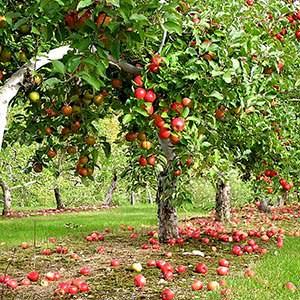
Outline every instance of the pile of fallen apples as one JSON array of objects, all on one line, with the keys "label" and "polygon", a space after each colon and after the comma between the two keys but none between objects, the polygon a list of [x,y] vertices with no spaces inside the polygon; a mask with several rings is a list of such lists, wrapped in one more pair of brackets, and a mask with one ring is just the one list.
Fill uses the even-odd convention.
[{"label": "pile of fallen apples", "polygon": [[[293,207],[274,210],[271,215],[260,214],[258,218],[256,206],[250,206],[243,209],[244,216],[239,214],[233,209],[230,229],[219,222],[214,221],[213,218],[200,218],[185,223],[179,229],[180,237],[176,239],[169,239],[167,247],[159,244],[157,231],[152,230],[145,233],[137,233],[133,227],[121,225],[121,230],[129,232],[129,240],[141,239],[141,243],[136,249],[140,251],[156,252],[160,250],[161,259],[155,260],[149,260],[142,263],[136,262],[130,266],[122,264],[118,258],[112,258],[107,263],[111,269],[130,270],[134,272],[132,286],[142,290],[147,285],[147,269],[156,268],[161,271],[161,279],[166,282],[173,281],[181,274],[189,272],[204,279],[210,268],[201,260],[192,266],[178,265],[172,265],[169,261],[173,256],[171,249],[182,248],[191,242],[209,246],[214,253],[218,251],[216,245],[226,245],[229,254],[236,256],[253,255],[262,255],[268,252],[266,245],[271,242],[279,249],[283,247],[284,236],[287,232],[282,228],[277,228],[273,221],[285,219],[296,219],[300,217],[300,207]],[[14,290],[21,286],[30,286],[35,283],[46,287],[52,282],[58,282],[52,292],[54,299],[76,299],[76,294],[83,300],[92,289],[82,277],[87,278],[94,272],[91,267],[84,265],[78,271],[80,278],[75,277],[66,281],[61,281],[63,274],[49,271],[44,276],[35,271],[28,273],[25,278],[17,280],[7,274],[0,276],[0,285],[5,286],[9,289]],[[225,287],[227,282],[222,278],[230,273],[230,261],[221,257],[218,261],[218,265],[214,265],[216,275],[221,277],[217,280],[203,281],[198,278],[194,279],[189,288],[194,291],[208,290],[213,291],[219,290],[222,295],[230,294],[230,289]],[[47,256],[57,254],[76,260],[82,259],[76,252],[70,253],[68,247],[54,244],[58,243],[55,238],[49,238],[48,247],[41,250],[40,254]],[[94,252],[98,254],[104,254],[106,250],[104,243],[106,236],[112,230],[107,228],[101,232],[93,231],[83,239],[88,243],[103,243],[96,245]],[[170,300],[175,298],[175,292],[169,288],[165,288],[160,291],[161,299]],[[255,275],[254,271],[248,268],[244,272],[244,276],[251,277]],[[193,250],[191,255],[202,257],[206,255],[198,250]],[[295,286],[289,281],[285,286],[292,291],[296,290]],[[28,243],[24,242],[19,246],[23,249],[29,248]],[[297,236],[298,232],[291,234]],[[251,228],[252,224],[256,228]],[[49,244],[53,243],[52,248]]]}]

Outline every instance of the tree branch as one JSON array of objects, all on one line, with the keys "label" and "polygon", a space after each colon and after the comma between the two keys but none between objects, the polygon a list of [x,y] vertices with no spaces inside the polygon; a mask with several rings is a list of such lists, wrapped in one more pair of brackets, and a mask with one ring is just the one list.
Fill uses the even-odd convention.
[{"label": "tree branch", "polygon": [[131,64],[130,64],[125,61],[120,60],[116,60],[112,55],[108,55],[108,57],[110,64],[117,66],[120,69],[128,73],[133,74],[140,74],[142,72],[142,68],[140,68],[136,67]]},{"label": "tree branch", "polygon": [[24,80],[25,75],[28,70],[38,70],[43,66],[55,60],[59,60],[63,58],[71,49],[69,45],[65,46],[59,47],[41,55],[36,58],[31,59],[31,61],[22,67],[9,78],[6,82],[0,89],[0,151],[2,145],[4,132],[6,124],[6,118],[7,114],[8,106],[10,102],[17,94]]}]

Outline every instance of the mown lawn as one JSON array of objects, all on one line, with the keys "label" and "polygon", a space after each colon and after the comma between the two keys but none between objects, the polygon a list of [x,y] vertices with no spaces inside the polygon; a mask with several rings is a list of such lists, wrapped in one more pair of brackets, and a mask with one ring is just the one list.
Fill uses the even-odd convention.
[{"label": "mown lawn", "polygon": [[[288,237],[285,240],[284,248],[279,251],[275,250],[258,260],[252,263],[252,268],[256,274],[254,278],[245,278],[243,275],[243,268],[239,274],[234,274],[229,281],[229,284],[234,292],[234,298],[244,300],[279,300],[300,299],[300,238]],[[293,282],[298,289],[294,294],[289,290],[283,287],[289,281]]]},{"label": "mown lawn", "polygon": [[[117,230],[121,224],[124,224],[138,227],[145,226],[155,226],[157,222],[155,205],[138,205],[136,206],[120,207],[112,209],[92,212],[69,213],[49,216],[40,216],[24,218],[8,218],[0,217],[0,246],[12,246],[17,245],[24,241],[32,242],[35,234],[37,242],[45,240],[49,237],[54,236],[58,238],[66,236],[81,237],[92,231],[96,230],[100,231],[107,227]],[[194,209],[190,212],[182,209],[178,211],[181,218],[197,215],[203,215],[202,211],[198,209]]]}]

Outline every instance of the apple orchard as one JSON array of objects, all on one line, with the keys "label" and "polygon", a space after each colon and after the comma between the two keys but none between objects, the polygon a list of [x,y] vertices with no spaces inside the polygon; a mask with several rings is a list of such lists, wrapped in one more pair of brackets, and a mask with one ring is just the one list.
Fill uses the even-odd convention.
[{"label": "apple orchard", "polygon": [[176,206],[188,199],[188,184],[190,176],[201,176],[202,172],[209,169],[210,179],[216,185],[216,217],[220,220],[230,219],[230,185],[228,174],[232,167],[240,169],[244,179],[249,181],[256,177],[255,187],[260,194],[286,197],[298,182],[299,163],[296,158],[299,151],[298,117],[297,91],[299,84],[299,67],[300,13],[293,5],[276,0],[267,4],[263,1],[231,1],[225,4],[219,1],[164,1],[152,0],[142,1],[122,0],[43,1],[11,1],[0,5],[0,38],[0,70],[1,142],[7,116],[8,106],[20,105],[20,112],[14,117],[5,133],[4,145],[16,141],[15,131],[19,133],[17,140],[24,144],[38,143],[39,149],[32,156],[32,171],[39,173],[52,164],[59,154],[64,153],[73,165],[73,172],[86,181],[93,178],[99,151],[110,154],[110,144],[98,133],[96,121],[110,115],[118,114],[122,133],[130,150],[128,157],[128,172],[144,186],[148,181],[156,183],[160,242],[178,237]]},{"label": "apple orchard", "polygon": [[[270,218],[257,212],[250,206],[241,211],[246,224],[254,227],[246,232],[234,228],[229,234],[225,230],[226,223],[239,224],[239,217],[231,205],[231,171],[237,169],[243,181],[253,184],[259,210],[270,212],[269,201],[280,206],[286,203],[290,194],[298,194],[300,179],[299,147],[300,23],[300,10],[293,1],[236,0],[228,1],[171,0],[167,1],[151,0],[138,1],[128,0],[44,0],[12,1],[0,2],[0,149],[17,142],[26,146],[35,145],[37,150],[31,155],[30,172],[40,173],[49,168],[58,177],[64,162],[71,167],[69,171],[84,182],[93,180],[98,167],[100,153],[104,152],[108,158],[111,154],[111,143],[100,133],[98,121],[117,115],[120,127],[119,142],[127,145],[125,154],[128,164],[122,175],[129,178],[128,184],[132,190],[146,187],[150,184],[155,187],[158,219],[158,232],[152,231],[138,235],[131,226],[121,229],[130,232],[130,239],[141,252],[139,260],[145,259],[144,250],[159,251],[163,245],[183,247],[186,241],[201,242],[206,252],[211,241],[236,244],[230,246],[230,254],[237,257],[254,254],[264,254],[268,251],[265,243],[273,240],[278,248],[282,248],[284,229],[275,229],[272,222],[299,218],[300,212],[295,208],[279,208]],[[204,177],[213,183],[215,190],[215,210],[212,221],[199,218],[196,225],[179,226],[176,208],[191,200],[191,178]],[[188,257],[174,269],[170,263],[160,259],[147,261],[147,268],[156,268],[165,281],[170,282],[188,271],[192,258]],[[72,280],[58,283],[54,296],[74,299],[75,295],[89,292],[89,284],[80,277]],[[102,244],[95,251],[110,261],[111,270],[120,270],[128,259],[118,243],[111,252],[122,259],[111,258]],[[211,250],[221,256],[213,275],[228,276],[231,264],[213,243]],[[104,242],[111,232],[108,227],[104,233],[92,232],[85,238],[87,251],[95,253],[93,241]],[[0,299],[3,299],[4,285],[14,292],[19,283],[5,273],[0,279]],[[47,244],[39,253],[44,256],[68,254],[68,246],[56,246],[55,250]],[[133,284],[138,289],[157,284],[152,278],[139,274],[134,277]],[[196,260],[192,262],[194,273],[204,276],[211,271],[210,265]],[[41,274],[33,270],[19,284],[25,286],[39,282]],[[82,276],[90,276],[97,267],[95,260],[75,271]],[[96,292],[104,294],[110,274],[97,279]],[[62,278],[59,271],[47,273],[41,283],[58,281]],[[176,294],[169,287],[159,291],[161,299],[173,300]],[[213,291],[224,285],[224,281],[207,281],[206,290]],[[205,288],[201,279],[194,279],[190,289],[197,292]],[[130,270],[140,274],[143,266],[135,261]],[[289,281],[285,286],[294,292],[297,288]],[[72,252],[71,259],[78,262],[81,256]],[[172,258],[172,251],[163,253],[165,260]],[[253,270],[247,269],[244,276],[254,277]],[[31,251],[25,241],[20,248]],[[190,255],[201,256],[203,252],[197,250]],[[9,214],[10,207],[4,207],[4,214]],[[48,244],[57,243],[53,237]],[[140,246],[143,237],[146,242]]]}]

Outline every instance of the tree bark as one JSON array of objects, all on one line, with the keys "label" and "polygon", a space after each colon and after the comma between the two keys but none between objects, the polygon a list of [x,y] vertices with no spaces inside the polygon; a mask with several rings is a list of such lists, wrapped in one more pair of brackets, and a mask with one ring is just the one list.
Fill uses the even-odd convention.
[{"label": "tree bark", "polygon": [[59,187],[55,187],[54,189],[54,193],[56,202],[56,208],[59,209],[64,209],[65,207],[65,205],[64,205],[62,200],[60,191]]},{"label": "tree bark", "polygon": [[160,243],[165,243],[171,238],[178,238],[178,222],[177,211],[172,202],[173,196],[175,191],[176,185],[175,179],[170,179],[169,174],[170,172],[168,168],[163,172],[161,173],[159,179],[158,184],[158,188],[156,196],[156,200],[158,207],[159,234],[159,239]]},{"label": "tree bark", "polygon": [[135,192],[132,191],[130,195],[130,203],[133,207],[135,205],[136,201],[135,196]]},{"label": "tree bark", "polygon": [[217,183],[216,200],[216,219],[219,221],[228,221],[230,218],[230,210],[231,190],[230,185],[222,179],[218,179]]},{"label": "tree bark", "polygon": [[158,187],[156,195],[156,202],[158,206],[158,214],[159,240],[161,243],[165,243],[171,238],[177,238],[179,234],[178,233],[178,222],[177,211],[175,207],[172,202],[176,191],[176,178],[172,175],[173,167],[173,161],[175,157],[172,146],[169,140],[165,140],[159,139],[160,145],[163,152],[167,160],[167,164],[164,170],[159,176],[158,181]]},{"label": "tree bark", "polygon": [[105,199],[103,203],[104,206],[111,206],[112,202],[112,200],[113,194],[116,188],[117,184],[117,182],[118,178],[116,174],[114,174],[111,185],[106,195]]},{"label": "tree bark", "polygon": [[12,201],[11,192],[9,186],[3,181],[1,181],[0,184],[3,194],[3,200],[4,208],[2,214],[3,215],[9,215],[11,211],[11,207]]}]

